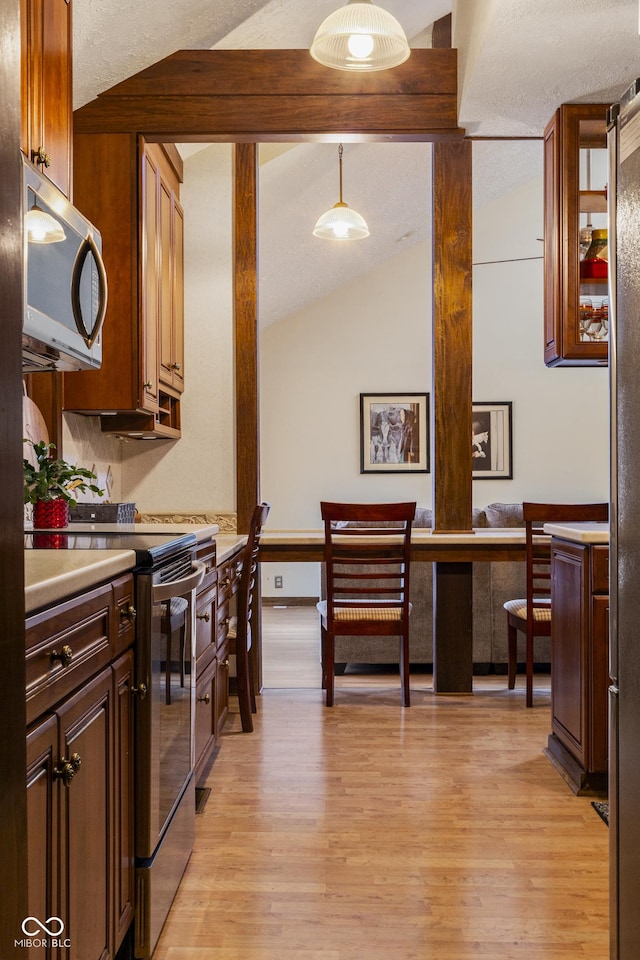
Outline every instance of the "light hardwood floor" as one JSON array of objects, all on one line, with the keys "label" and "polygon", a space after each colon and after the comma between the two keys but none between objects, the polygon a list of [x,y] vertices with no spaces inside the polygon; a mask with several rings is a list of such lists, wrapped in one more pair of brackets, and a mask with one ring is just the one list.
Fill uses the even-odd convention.
[{"label": "light hardwood floor", "polygon": [[153,960],[570,960],[605,960],[608,956],[608,831],[586,798],[575,797],[542,753],[549,730],[549,678],[536,678],[535,708],[525,709],[522,677],[515,692],[507,691],[505,677],[474,678],[474,696],[434,696],[429,674],[412,677],[412,707],[401,708],[398,675],[338,678],[335,707],[327,711],[319,687],[286,688],[291,673],[277,684],[275,663],[271,665],[274,686],[263,691],[253,734],[242,734],[238,714],[232,714],[207,781],[212,791],[203,814],[197,817],[196,846]]}]

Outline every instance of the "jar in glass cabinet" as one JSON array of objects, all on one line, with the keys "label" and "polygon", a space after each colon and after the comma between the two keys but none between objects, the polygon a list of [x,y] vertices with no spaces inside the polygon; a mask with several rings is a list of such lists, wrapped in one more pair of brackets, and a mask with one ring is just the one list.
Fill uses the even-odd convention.
[{"label": "jar in glass cabinet", "polygon": [[557,111],[545,130],[544,151],[544,286],[545,363],[550,366],[608,365],[608,276],[606,104],[564,104]]}]

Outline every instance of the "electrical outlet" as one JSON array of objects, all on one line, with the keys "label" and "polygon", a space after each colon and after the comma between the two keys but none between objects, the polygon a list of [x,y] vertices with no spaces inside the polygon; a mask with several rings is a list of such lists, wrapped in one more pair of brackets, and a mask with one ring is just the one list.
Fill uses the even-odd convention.
[{"label": "electrical outlet", "polygon": [[278,575],[274,577],[274,587],[277,589],[282,589],[283,587],[283,577]]}]

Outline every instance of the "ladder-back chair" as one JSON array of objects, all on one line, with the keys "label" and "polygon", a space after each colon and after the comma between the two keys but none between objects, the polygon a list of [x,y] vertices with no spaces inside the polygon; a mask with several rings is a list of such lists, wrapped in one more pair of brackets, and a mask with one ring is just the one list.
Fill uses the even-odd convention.
[{"label": "ladder-back chair", "polygon": [[551,551],[550,538],[542,533],[545,523],[565,523],[608,520],[608,503],[578,504],[554,504],[523,502],[523,510],[526,538],[526,597],[508,601],[503,605],[507,613],[508,635],[508,689],[514,689],[518,663],[517,652],[517,641],[518,631],[524,633],[526,640],[525,668],[526,672],[526,706],[531,708],[533,700],[533,647],[534,637],[551,635],[552,616],[551,601]]},{"label": "ladder-back chair", "polygon": [[326,692],[326,706],[333,706],[335,669],[335,636],[398,636],[400,643],[400,669],[403,706],[410,706],[409,667],[409,587],[411,530],[417,503],[358,504],[321,502],[321,511],[324,524],[327,599],[317,604],[321,619],[323,686]]},{"label": "ladder-back chair", "polygon": [[251,639],[251,627],[252,623],[260,537],[270,509],[270,504],[265,502],[256,506],[253,512],[246,545],[243,549],[240,576],[236,598],[237,608],[235,617],[228,634],[230,654],[236,654],[236,680],[242,728],[243,732],[253,732],[253,715],[257,710],[252,666],[250,661]]}]

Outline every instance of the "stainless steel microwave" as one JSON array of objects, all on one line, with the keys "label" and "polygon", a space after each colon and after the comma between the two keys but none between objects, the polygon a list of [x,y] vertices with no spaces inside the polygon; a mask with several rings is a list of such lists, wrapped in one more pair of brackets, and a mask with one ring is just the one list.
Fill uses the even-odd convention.
[{"label": "stainless steel microwave", "polygon": [[23,371],[98,369],[102,361],[102,341],[101,334],[107,303],[107,279],[102,257],[102,243],[100,233],[68,200],[54,184],[22,155],[23,173],[24,273]]}]

